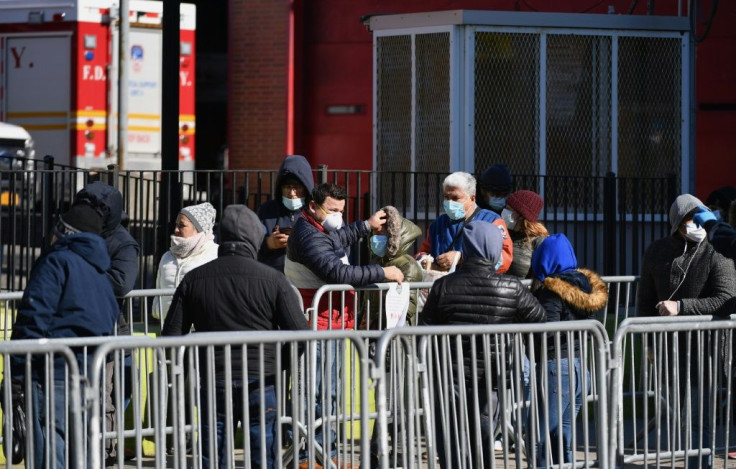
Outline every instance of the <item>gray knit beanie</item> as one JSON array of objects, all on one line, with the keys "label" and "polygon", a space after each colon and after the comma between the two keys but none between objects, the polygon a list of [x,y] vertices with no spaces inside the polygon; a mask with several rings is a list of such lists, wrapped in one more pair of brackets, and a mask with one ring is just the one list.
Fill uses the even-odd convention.
[{"label": "gray knit beanie", "polygon": [[671,226],[671,234],[674,234],[678,229],[680,225],[687,215],[694,211],[698,207],[704,205],[699,199],[689,194],[682,194],[677,197],[671,206],[669,212],[669,219]]},{"label": "gray knit beanie", "polygon": [[189,206],[181,209],[180,213],[186,216],[192,223],[198,232],[207,232],[212,230],[215,222],[216,212],[215,208],[209,202],[205,202],[201,204]]}]

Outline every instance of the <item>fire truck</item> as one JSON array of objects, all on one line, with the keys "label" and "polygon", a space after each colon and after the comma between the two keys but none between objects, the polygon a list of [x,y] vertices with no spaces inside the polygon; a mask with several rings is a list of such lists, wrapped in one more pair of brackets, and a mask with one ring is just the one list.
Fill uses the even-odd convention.
[{"label": "fire truck", "polygon": [[[161,169],[162,20],[163,2],[135,0],[129,2],[130,32],[128,38],[129,50],[119,51],[119,3],[107,0],[4,0],[0,2],[0,120],[22,126],[33,136],[37,158],[52,154],[56,163],[81,168],[102,168],[112,163],[120,163],[124,169],[139,170]],[[180,8],[179,119],[179,169],[194,169],[195,29],[195,5],[182,3]],[[121,52],[128,71],[127,145],[124,161],[118,161],[118,59]]]}]

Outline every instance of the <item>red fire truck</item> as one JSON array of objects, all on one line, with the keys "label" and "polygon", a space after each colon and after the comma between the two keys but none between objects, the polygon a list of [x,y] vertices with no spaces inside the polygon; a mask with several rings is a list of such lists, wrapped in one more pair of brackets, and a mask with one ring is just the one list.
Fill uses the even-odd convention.
[{"label": "red fire truck", "polygon": [[[129,71],[128,88],[127,153],[122,164],[125,169],[161,169],[161,103],[162,1],[130,0],[129,50],[119,52],[118,3],[110,0],[9,0],[0,2],[0,120],[23,126],[34,138],[37,158],[53,154],[57,163],[83,168],[98,168],[117,162],[118,54],[122,52]],[[182,3],[180,26],[180,66],[179,153],[180,169],[194,169],[195,29],[195,5]]]}]

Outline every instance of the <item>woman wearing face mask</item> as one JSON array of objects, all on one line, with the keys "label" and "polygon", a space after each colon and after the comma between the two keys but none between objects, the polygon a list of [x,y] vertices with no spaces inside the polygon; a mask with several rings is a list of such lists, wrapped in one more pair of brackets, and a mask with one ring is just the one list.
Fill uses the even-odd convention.
[{"label": "woman wearing face mask", "polygon": [[[382,267],[389,266],[395,266],[403,273],[405,282],[422,282],[422,268],[409,252],[416,239],[422,235],[421,229],[408,219],[402,218],[397,209],[391,205],[382,208],[386,215],[386,223],[378,230],[374,230],[369,239],[369,247],[373,256]],[[385,318],[379,320],[375,312],[377,306],[368,313],[364,312],[361,328],[377,329],[385,324]],[[412,295],[406,320],[406,325],[415,325],[414,317],[416,310],[416,295]],[[379,298],[372,298],[371,304],[376,305]]]},{"label": "woman wearing face mask", "polygon": [[[157,275],[156,288],[176,288],[186,274],[195,268],[217,258],[218,246],[214,241],[213,227],[215,222],[216,210],[210,203],[205,203],[186,207],[181,210],[176,219],[174,233],[171,237],[171,248],[162,256],[159,266]],[[152,314],[156,318],[165,319],[172,297],[168,296],[154,298]]]},{"label": "woman wearing face mask", "polygon": [[[689,316],[718,315],[731,313],[724,306],[736,293],[736,275],[732,262],[716,252],[706,238],[705,230],[693,223],[693,216],[704,203],[688,193],[676,197],[669,211],[670,235],[651,244],[644,254],[637,303],[637,316]],[[708,362],[716,357],[708,357],[712,345],[708,346],[710,335],[706,330],[703,341],[688,332],[679,333],[679,340],[669,337],[668,347],[655,343],[658,336],[651,338],[649,356],[654,361],[666,360],[671,364],[675,363],[671,348],[678,344],[677,353],[679,368],[675,367],[673,375],[678,374],[679,390],[663,383],[663,393],[680,391],[681,415],[690,415],[690,419],[682,419],[684,431],[687,420],[692,422],[692,447],[698,448],[700,440],[704,448],[712,448],[708,398],[709,393],[715,383],[708,383],[710,376],[715,376],[707,368]],[[697,456],[690,459],[688,466],[711,467],[712,454],[699,461]],[[697,401],[699,396],[704,396],[703,415],[698,411],[702,408]],[[696,399],[688,407],[686,390]],[[689,342],[692,348],[688,351],[686,347]],[[657,356],[658,351],[666,356]]]},{"label": "woman wearing face mask", "polygon": [[502,210],[501,215],[510,233],[513,244],[513,260],[507,274],[523,278],[531,277],[530,267],[532,254],[536,248],[549,234],[545,226],[538,220],[543,204],[543,199],[533,191],[522,190],[511,193],[506,202],[506,207]]},{"label": "woman wearing face mask", "polygon": [[[392,266],[397,268],[403,273],[405,282],[422,282],[422,270],[420,264],[408,253],[414,243],[422,234],[421,229],[412,222],[402,217],[394,206],[386,206],[381,209],[385,212],[386,223],[377,230],[372,230],[372,234],[369,239],[369,247],[375,261],[383,267]],[[363,315],[360,328],[372,330],[384,329],[386,324],[385,316],[380,318],[378,312],[381,311],[379,293],[371,292],[367,297],[368,301],[363,301]],[[379,449],[378,432],[374,429],[370,439],[371,467],[378,467],[379,461]],[[416,325],[417,296],[413,293],[411,296],[405,324],[409,326]],[[391,440],[396,441],[393,437],[393,425],[389,425]],[[392,456],[389,461],[394,461]]]}]

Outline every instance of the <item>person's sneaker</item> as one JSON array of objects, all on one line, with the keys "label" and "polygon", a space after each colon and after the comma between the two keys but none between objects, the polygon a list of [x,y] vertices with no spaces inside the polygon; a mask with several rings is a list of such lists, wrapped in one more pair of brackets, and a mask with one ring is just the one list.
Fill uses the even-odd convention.
[{"label": "person's sneaker", "polygon": [[503,445],[501,440],[495,440],[494,445],[494,450],[498,452],[502,452],[503,450]]},{"label": "person's sneaker", "polygon": [[736,459],[736,451],[732,452],[728,452],[727,454],[727,457],[730,459]]}]

